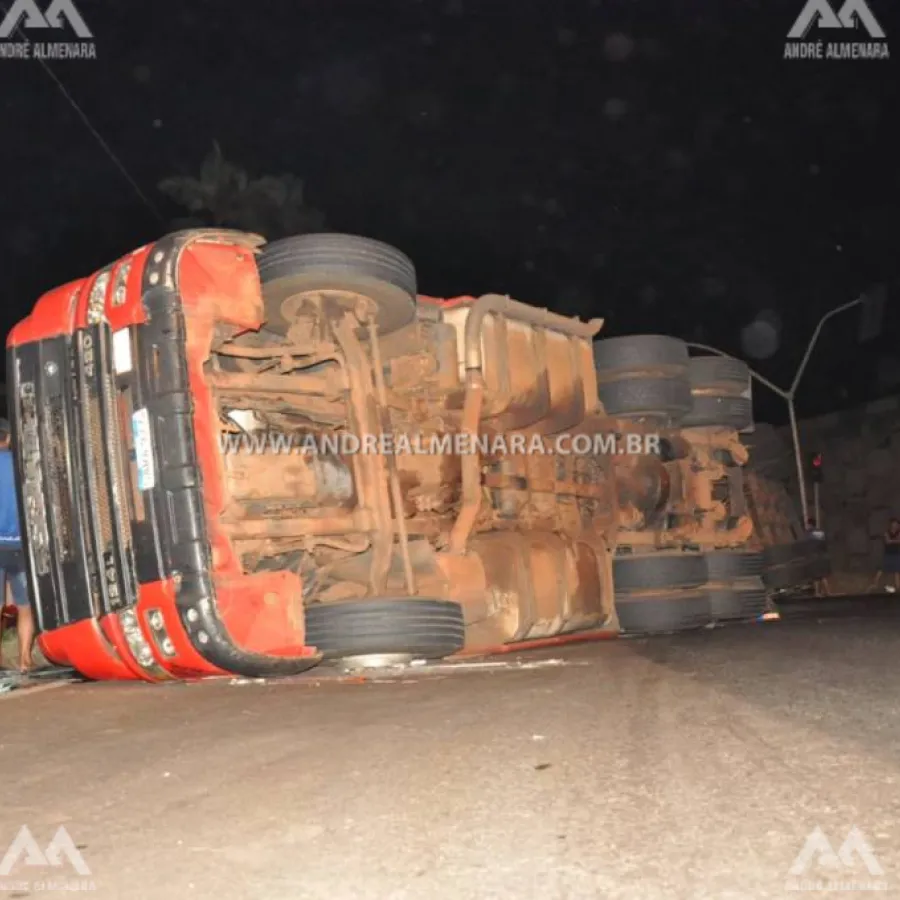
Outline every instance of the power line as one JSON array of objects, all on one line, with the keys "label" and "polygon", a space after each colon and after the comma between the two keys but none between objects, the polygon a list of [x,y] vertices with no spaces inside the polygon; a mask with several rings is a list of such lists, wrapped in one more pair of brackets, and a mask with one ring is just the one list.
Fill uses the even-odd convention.
[{"label": "power line", "polygon": [[164,217],[140,187],[135,178],[131,175],[122,162],[89,119],[55,74],[42,59],[38,59],[39,63],[47,74],[53,81],[100,145],[120,172],[129,183],[137,195],[148,208],[153,215],[161,222],[165,222]]},{"label": "power line", "polygon": [[[137,195],[157,220],[164,223],[165,219],[134,178],[79,105],[44,60],[38,57],[37,61],[45,72],[51,79],[116,167],[131,186]],[[26,44],[31,43],[23,33],[17,22],[15,30]],[[0,9],[8,16],[8,9],[4,6],[0,5]]]}]

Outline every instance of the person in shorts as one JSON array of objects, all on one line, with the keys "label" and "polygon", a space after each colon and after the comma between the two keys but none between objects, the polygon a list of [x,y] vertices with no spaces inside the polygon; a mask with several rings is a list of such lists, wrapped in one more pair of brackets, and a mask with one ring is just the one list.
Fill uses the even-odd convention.
[{"label": "person in shorts", "polygon": [[35,626],[24,562],[19,521],[15,477],[8,424],[0,419],[0,599],[0,606],[10,597],[17,613],[18,667],[25,672],[34,666],[32,650],[35,636]]},{"label": "person in shorts", "polygon": [[883,545],[882,566],[869,590],[874,590],[879,587],[883,576],[887,575],[892,584],[886,584],[886,590],[892,593],[900,592],[900,519],[895,517],[890,520],[887,531],[883,534]]},{"label": "person in shorts", "polygon": [[10,564],[4,559],[4,568],[0,570],[0,577],[5,583],[4,595],[10,598],[16,609],[16,627],[18,643],[18,667],[22,672],[34,669],[33,647],[35,632],[34,619],[30,601],[26,575],[21,565]]}]

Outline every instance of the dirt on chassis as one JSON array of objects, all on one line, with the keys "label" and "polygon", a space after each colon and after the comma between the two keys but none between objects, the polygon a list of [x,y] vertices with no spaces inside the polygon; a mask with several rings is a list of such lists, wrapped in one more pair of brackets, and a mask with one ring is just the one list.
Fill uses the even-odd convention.
[{"label": "dirt on chassis", "polygon": [[28,569],[43,653],[91,678],[160,680],[222,675],[273,676],[299,673],[326,658],[396,655],[434,659],[577,634],[669,631],[758,615],[765,600],[741,471],[749,456],[738,435],[752,422],[745,371],[708,358],[691,360],[680,341],[655,335],[595,340],[603,321],[581,322],[495,294],[442,301],[418,296],[414,265],[400,250],[365,238],[317,233],[272,242],[241,232],[197,230],[169,235],[124,257],[100,272],[47,293],[8,337],[9,390]]}]

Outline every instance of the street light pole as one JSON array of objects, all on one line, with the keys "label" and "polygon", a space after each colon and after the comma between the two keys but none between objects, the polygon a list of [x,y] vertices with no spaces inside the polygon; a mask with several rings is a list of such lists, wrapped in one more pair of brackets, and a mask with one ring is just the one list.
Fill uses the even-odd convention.
[{"label": "street light pole", "polygon": [[793,394],[789,393],[786,398],[788,406],[793,445],[803,521],[803,529],[807,527],[809,519],[809,513],[806,489],[806,478],[803,466],[798,424],[796,414]]},{"label": "street light pole", "polygon": [[[801,380],[825,323],[833,317],[856,306],[860,305],[865,301],[865,297],[861,297],[828,311],[819,321],[810,339],[790,387],[788,390],[782,389],[752,369],[748,369],[752,377],[786,401],[788,408],[804,528],[809,520],[809,512],[798,425],[795,408],[795,396]],[[731,355],[712,347],[694,342],[688,342],[689,347],[703,350],[719,356],[734,359]]]},{"label": "street light pole", "polygon": [[812,335],[788,392],[792,400],[795,395],[800,382],[819,337],[822,329],[826,322],[836,315],[864,303],[864,297],[860,297],[854,300],[833,309],[827,313],[821,318]]}]

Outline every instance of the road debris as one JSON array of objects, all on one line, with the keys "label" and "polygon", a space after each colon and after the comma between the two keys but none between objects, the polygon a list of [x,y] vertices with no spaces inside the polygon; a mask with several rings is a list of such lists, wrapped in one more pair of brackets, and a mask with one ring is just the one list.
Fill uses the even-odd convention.
[{"label": "road debris", "polygon": [[579,666],[589,665],[588,661],[567,660],[558,658],[530,660],[503,660],[491,661],[487,660],[468,662],[451,662],[436,663],[430,666],[428,671],[490,670],[527,670],[551,667],[581,665]]},{"label": "road debris", "polygon": [[76,674],[74,670],[66,667],[44,667],[26,672],[21,672],[17,670],[0,670],[0,695],[18,691],[30,693],[83,680]]}]

